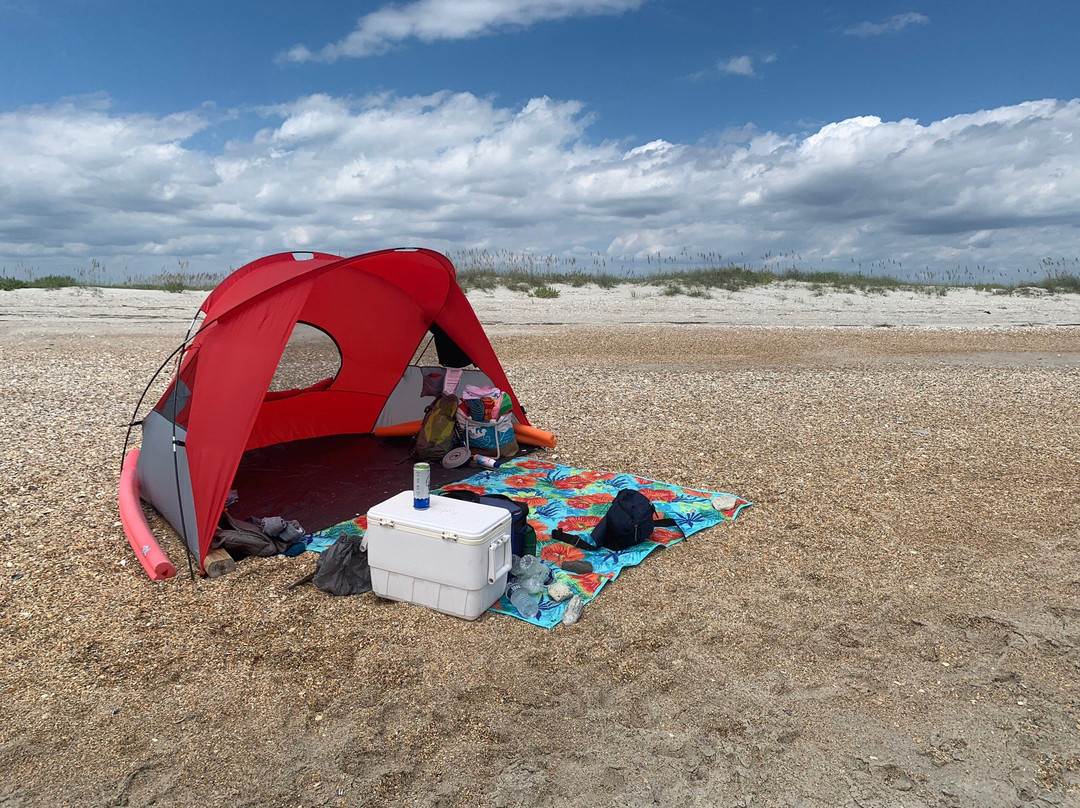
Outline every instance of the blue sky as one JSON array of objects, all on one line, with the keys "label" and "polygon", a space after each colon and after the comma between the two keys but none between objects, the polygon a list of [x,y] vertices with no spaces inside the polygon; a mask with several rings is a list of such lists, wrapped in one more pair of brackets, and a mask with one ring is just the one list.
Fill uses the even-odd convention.
[{"label": "blue sky", "polygon": [[0,0],[0,263],[9,274],[67,272],[97,260],[115,276],[150,275],[183,263],[192,270],[220,271],[281,249],[315,249],[348,254],[402,245],[591,257],[639,269],[646,255],[715,254],[754,266],[794,262],[806,270],[884,267],[892,274],[1014,276],[1040,270],[1040,260],[1080,257],[1080,59],[1076,56],[1080,5],[1069,2],[956,2],[917,6],[870,2],[729,4],[694,0],[421,0],[400,3],[190,2],[179,4],[94,0]]}]

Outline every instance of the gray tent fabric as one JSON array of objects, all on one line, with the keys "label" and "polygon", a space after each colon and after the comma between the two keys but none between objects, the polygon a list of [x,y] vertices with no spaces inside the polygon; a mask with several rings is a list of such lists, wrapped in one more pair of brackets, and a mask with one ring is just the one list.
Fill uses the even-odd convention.
[{"label": "gray tent fabric", "polygon": [[[423,396],[423,366],[411,365],[406,368],[402,377],[387,400],[378,418],[376,426],[388,426],[422,419],[425,413],[425,409],[433,400],[433,396]],[[467,385],[484,386],[492,385],[491,379],[482,371],[474,369],[463,370],[458,386],[458,390],[463,390]]]},{"label": "gray tent fabric", "polygon": [[[189,474],[186,448],[182,445],[186,438],[186,430],[173,423],[156,411],[151,411],[144,420],[142,440],[137,469],[141,497],[154,505],[161,514],[185,541],[190,551],[198,558],[199,552],[196,525],[197,525]],[[175,461],[173,455],[173,439],[174,433],[177,441]],[[179,473],[179,487],[176,479]],[[180,501],[183,505],[182,517]]]}]

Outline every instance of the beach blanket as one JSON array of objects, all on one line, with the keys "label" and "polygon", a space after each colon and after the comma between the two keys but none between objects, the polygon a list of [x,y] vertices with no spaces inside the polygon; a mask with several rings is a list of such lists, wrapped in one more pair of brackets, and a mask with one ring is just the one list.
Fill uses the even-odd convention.
[{"label": "beach blanket", "polygon": [[[732,495],[677,486],[630,474],[574,468],[534,458],[522,457],[504,462],[499,469],[483,471],[437,491],[466,490],[489,494],[498,493],[529,503],[529,522],[537,534],[537,555],[548,565],[556,579],[565,583],[587,603],[627,567],[636,565],[660,547],[670,546],[701,530],[734,518],[751,502]],[[658,518],[673,518],[676,527],[656,527],[649,540],[619,552],[603,549],[586,551],[552,539],[552,532],[558,529],[587,538],[595,525],[600,521],[619,490],[628,488],[639,490],[654,503]],[[545,594],[540,598],[538,615],[531,619],[521,616],[504,595],[491,609],[549,629],[560,622],[567,604],[553,601]],[[366,515],[309,536],[306,548],[320,552],[342,535],[361,535],[366,529]],[[592,573],[573,574],[558,568],[560,562],[580,559],[590,562]],[[714,499],[721,508],[714,507]]]}]

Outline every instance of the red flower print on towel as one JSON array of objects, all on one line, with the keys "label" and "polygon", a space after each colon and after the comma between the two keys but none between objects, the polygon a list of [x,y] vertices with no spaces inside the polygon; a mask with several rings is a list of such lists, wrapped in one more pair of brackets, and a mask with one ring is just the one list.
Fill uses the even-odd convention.
[{"label": "red flower print on towel", "polygon": [[463,483],[456,483],[444,487],[444,490],[451,491],[470,491],[478,495],[483,495],[486,493],[486,489],[482,487]]},{"label": "red flower print on towel", "polygon": [[649,538],[649,541],[665,546],[682,539],[684,535],[678,530],[656,527]]},{"label": "red flower print on towel", "polygon": [[571,533],[589,533],[601,521],[601,517],[597,516],[577,515],[566,518],[560,521],[558,525],[558,529]]},{"label": "red flower print on towel", "polygon": [[581,559],[584,555],[583,551],[568,544],[561,542],[553,542],[546,545],[541,549],[540,555],[540,559],[560,565],[567,561],[572,561]]},{"label": "red flower print on towel", "polygon": [[678,495],[674,492],[666,489],[646,489],[641,489],[641,493],[648,499],[652,501],[669,502],[677,498]]},{"label": "red flower print on towel", "polygon": [[569,476],[559,480],[554,481],[554,487],[564,490],[586,488],[591,484],[598,481],[613,479],[616,475],[610,472],[592,471],[584,471],[578,474]]},{"label": "red flower print on towel", "polygon": [[683,489],[683,494],[703,499],[710,499],[711,495],[707,493],[691,489]]},{"label": "red flower print on towel", "polygon": [[599,505],[611,503],[614,499],[613,495],[605,493],[596,493],[594,494],[587,494],[571,497],[566,500],[567,507],[577,510],[586,510],[595,505]]},{"label": "red flower print on towel", "polygon": [[541,469],[548,470],[558,468],[557,464],[538,460],[520,460],[515,464],[518,468],[529,469]]},{"label": "red flower print on towel", "polygon": [[519,489],[530,488],[535,487],[537,480],[531,475],[514,475],[503,478],[501,482],[508,486]]},{"label": "red flower print on towel", "polygon": [[567,576],[572,579],[574,588],[578,589],[580,594],[591,596],[595,595],[602,582],[613,577],[609,574],[588,573],[584,574],[576,574]]}]

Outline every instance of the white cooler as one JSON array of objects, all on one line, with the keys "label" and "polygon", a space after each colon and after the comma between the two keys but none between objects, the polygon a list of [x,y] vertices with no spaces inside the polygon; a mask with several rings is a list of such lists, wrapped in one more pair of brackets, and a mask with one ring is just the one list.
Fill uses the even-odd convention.
[{"label": "white cooler", "polygon": [[499,599],[505,590],[511,562],[511,514],[502,508],[432,495],[428,509],[414,509],[412,491],[405,491],[371,508],[367,514],[367,548],[373,591],[378,596],[422,605],[444,613],[473,621]]}]

